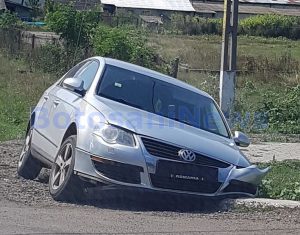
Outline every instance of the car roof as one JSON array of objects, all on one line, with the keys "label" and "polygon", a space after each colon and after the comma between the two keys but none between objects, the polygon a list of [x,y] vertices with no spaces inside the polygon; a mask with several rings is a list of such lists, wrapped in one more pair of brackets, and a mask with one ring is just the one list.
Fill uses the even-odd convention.
[{"label": "car roof", "polygon": [[207,93],[201,90],[197,89],[197,88],[177,79],[174,78],[155,71],[136,65],[122,61],[110,58],[102,57],[94,57],[94,58],[104,62],[106,64],[118,67],[129,70],[146,75],[165,82],[170,83],[197,93],[212,99],[212,97]]}]

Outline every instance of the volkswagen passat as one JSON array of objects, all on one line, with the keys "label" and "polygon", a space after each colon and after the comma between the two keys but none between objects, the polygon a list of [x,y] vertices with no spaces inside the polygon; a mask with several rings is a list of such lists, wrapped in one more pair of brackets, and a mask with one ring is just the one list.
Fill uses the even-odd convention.
[{"label": "volkswagen passat", "polygon": [[50,193],[55,200],[71,200],[81,198],[84,194],[84,188],[90,185],[97,185],[113,187],[127,187],[168,192],[209,196],[239,195],[254,196],[257,191],[257,186],[268,170],[250,164],[237,146],[249,146],[249,140],[242,132],[236,132],[233,136],[216,102],[206,93],[178,80],[142,67],[108,58],[95,57],[86,60],[75,66],[45,92],[31,114],[27,129],[26,140],[18,161],[18,174],[27,179],[33,179],[37,177],[42,167],[51,167],[49,182]]}]

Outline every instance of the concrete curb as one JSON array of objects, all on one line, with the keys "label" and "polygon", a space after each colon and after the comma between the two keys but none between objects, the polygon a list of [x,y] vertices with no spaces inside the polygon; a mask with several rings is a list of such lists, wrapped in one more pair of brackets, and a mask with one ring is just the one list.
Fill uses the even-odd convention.
[{"label": "concrete curb", "polygon": [[296,209],[300,209],[300,201],[284,200],[279,200],[260,198],[250,198],[248,199],[226,199],[222,201],[220,205],[222,209],[227,210],[244,207],[244,208],[253,209],[277,208],[285,208]]}]

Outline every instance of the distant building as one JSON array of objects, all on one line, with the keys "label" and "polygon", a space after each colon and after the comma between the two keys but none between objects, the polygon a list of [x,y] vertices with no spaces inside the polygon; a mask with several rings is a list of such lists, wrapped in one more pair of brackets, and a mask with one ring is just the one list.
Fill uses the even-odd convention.
[{"label": "distant building", "polygon": [[[255,15],[272,14],[276,14],[290,16],[300,16],[300,0],[239,0],[239,18],[244,18]],[[218,18],[222,18],[224,10],[224,2],[216,0],[212,1],[207,0],[199,1],[193,0],[193,6],[197,12],[195,14],[200,16]]]},{"label": "distant building", "polygon": [[[27,6],[24,1],[25,0],[4,0],[4,2],[7,10],[8,10],[14,13],[19,17],[22,19],[29,19],[31,15],[31,11],[32,11],[31,7]],[[0,4],[2,2],[3,0],[0,0]]]},{"label": "distant building", "polygon": [[[161,17],[164,23],[173,13],[179,13],[211,18],[222,18],[224,10],[224,0],[146,0],[72,0],[55,0],[55,2],[66,4],[72,3],[77,10],[86,10],[93,9],[101,4],[104,12],[108,15],[112,15],[123,14],[121,15],[151,16],[151,18],[140,17],[145,22],[151,21],[148,23],[157,22],[159,25],[159,21],[157,17]],[[255,15],[266,14],[277,14],[291,16],[300,16],[300,0],[239,0],[239,18],[243,18]],[[13,1],[27,1],[25,0],[10,0]]]},{"label": "distant building", "polygon": [[300,4],[300,0],[239,0],[239,2],[251,3],[262,4],[274,4],[279,5],[277,4],[284,5],[288,5],[288,4],[292,5],[296,4]]},{"label": "distant building", "polygon": [[177,13],[192,14],[196,11],[189,0],[150,0],[152,1],[146,0],[100,0],[103,6],[103,10],[110,13],[110,14],[127,13],[138,15],[159,16],[169,16],[174,13],[179,12]]}]

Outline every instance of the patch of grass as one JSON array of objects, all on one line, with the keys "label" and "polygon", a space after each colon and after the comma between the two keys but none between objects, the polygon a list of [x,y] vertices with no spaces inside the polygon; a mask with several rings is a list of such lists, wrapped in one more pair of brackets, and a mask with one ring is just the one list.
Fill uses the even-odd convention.
[{"label": "patch of grass", "polygon": [[287,160],[286,161],[278,162],[275,161],[270,163],[260,163],[259,166],[262,167],[271,166],[271,169],[267,176],[262,181],[259,192],[259,197],[277,199],[296,200],[300,201],[300,160]]},{"label": "patch of grass", "polygon": [[35,106],[38,100],[46,88],[56,80],[49,75],[35,71],[31,71],[30,68],[21,60],[11,59],[0,53],[0,141],[18,138],[23,136],[29,117],[31,107]]},{"label": "patch of grass", "polygon": [[300,59],[300,43],[299,41],[295,41],[284,38],[268,38],[249,36],[239,36],[238,41],[238,51],[239,55],[262,56],[272,57],[277,56],[277,57],[283,54],[290,53],[292,57],[293,57],[299,61]]},{"label": "patch of grass", "polygon": [[[186,36],[180,35],[158,35],[160,36],[155,35],[150,37],[150,41],[152,46],[156,47],[163,57],[170,59],[179,56],[181,60],[181,63],[185,63],[194,68],[201,68],[214,69],[218,70],[220,66],[221,44],[222,40],[221,36],[215,35]],[[260,56],[272,58],[279,57],[286,54],[291,54],[291,57],[300,62],[300,41],[294,41],[282,38],[268,38],[245,36],[238,36],[238,55],[241,60],[246,54],[246,56],[258,58]]]},{"label": "patch of grass", "polygon": [[217,69],[219,68],[221,48],[221,37],[214,35],[191,36],[173,35],[159,35],[158,38],[156,34],[155,37],[150,37],[151,46],[155,47],[161,55],[165,58],[169,59],[173,59],[178,56],[180,57],[180,62],[188,65],[193,68],[198,68]]}]

